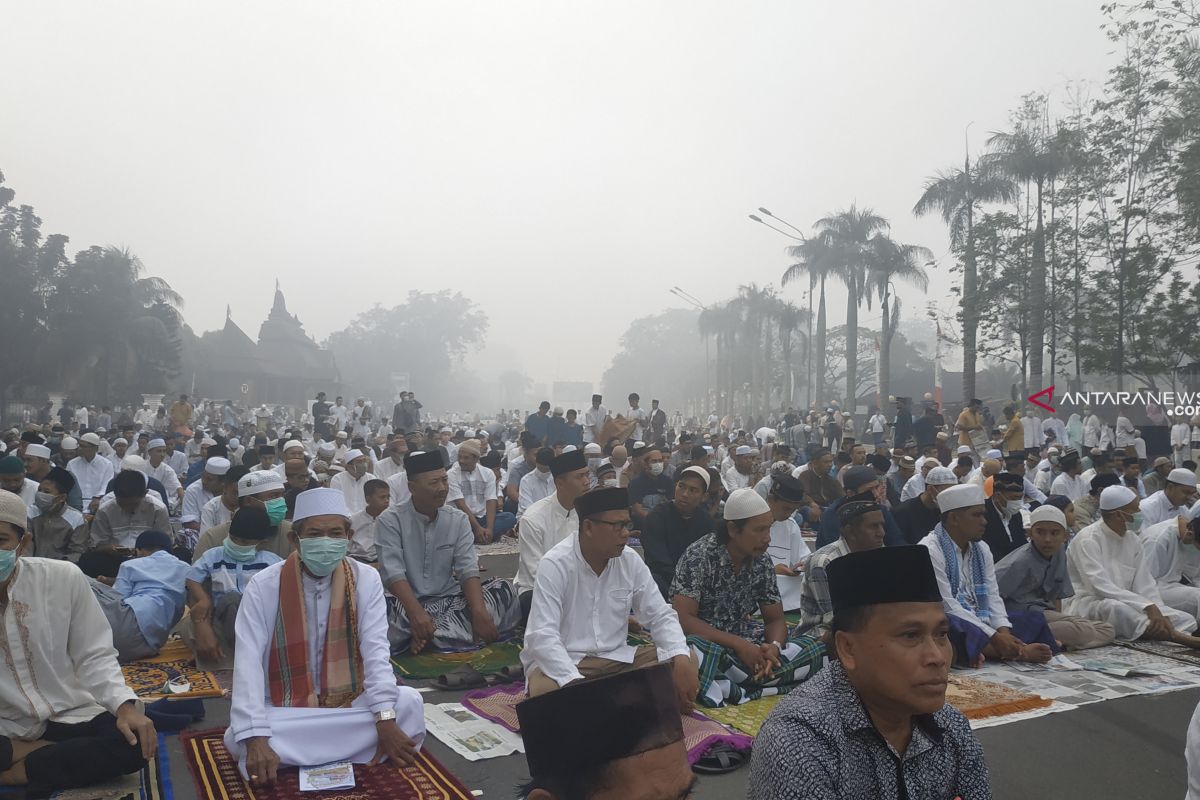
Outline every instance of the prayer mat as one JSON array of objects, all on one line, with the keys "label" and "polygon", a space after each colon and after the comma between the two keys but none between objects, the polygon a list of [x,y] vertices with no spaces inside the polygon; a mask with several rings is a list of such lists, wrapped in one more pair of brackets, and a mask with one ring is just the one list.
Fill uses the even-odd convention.
[{"label": "prayer mat", "polygon": [[505,536],[500,541],[482,545],[476,544],[476,551],[478,556],[490,556],[516,554],[519,553],[519,542],[518,538]]},{"label": "prayer mat", "polygon": [[[694,712],[682,718],[685,748],[687,749],[689,765],[695,764],[715,745],[724,744],[736,750],[745,751],[751,748],[753,740],[750,736],[732,732],[722,724],[699,713]],[[468,692],[461,701],[462,705],[476,714],[498,724],[515,733],[520,732],[516,709],[517,704],[526,698],[523,684],[511,684],[504,686]]]},{"label": "prayer mat", "polygon": [[1034,694],[1026,693],[1010,687],[973,678],[950,674],[946,695],[946,702],[955,707],[969,719],[981,719],[1034,710],[1051,706],[1053,701]]},{"label": "prayer mat", "polygon": [[419,755],[415,766],[399,769],[390,762],[371,767],[361,764],[354,764],[355,786],[350,789],[315,792],[301,792],[298,784],[298,768],[280,768],[276,785],[268,789],[255,789],[243,780],[235,762],[223,744],[223,728],[198,732],[185,731],[181,736],[185,758],[194,781],[196,797],[202,800],[300,800],[304,798],[319,798],[325,800],[474,800],[471,792],[424,748]]},{"label": "prayer mat", "polygon": [[1200,666],[1200,651],[1183,645],[1171,642],[1152,641],[1138,640],[1139,641],[1117,642],[1121,646],[1134,650],[1159,656],[1196,666]]},{"label": "prayer mat", "polygon": [[395,673],[399,676],[412,679],[432,679],[465,665],[469,665],[484,675],[495,674],[505,667],[516,667],[520,665],[521,643],[515,639],[482,647],[476,650],[463,652],[423,652],[417,655],[408,655],[392,658],[391,662]]},{"label": "prayer mat", "polygon": [[186,660],[172,660],[136,661],[120,666],[126,683],[142,700],[157,699],[164,696],[163,687],[170,678],[184,677],[192,686],[188,692],[169,695],[173,697],[192,699],[222,697],[225,693],[214,674],[197,669],[189,653]]},{"label": "prayer mat", "polygon": [[740,705],[713,708],[700,708],[700,713],[731,728],[741,731],[751,737],[756,737],[763,723],[773,708],[782,699],[781,695],[766,696]]}]

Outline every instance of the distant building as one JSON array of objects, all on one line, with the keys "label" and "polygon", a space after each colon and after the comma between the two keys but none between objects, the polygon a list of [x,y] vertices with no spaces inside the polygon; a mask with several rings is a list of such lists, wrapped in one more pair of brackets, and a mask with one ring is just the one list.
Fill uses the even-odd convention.
[{"label": "distant building", "polygon": [[197,377],[196,392],[199,396],[221,400],[230,399],[242,406],[263,404],[307,408],[318,391],[325,391],[332,401],[341,388],[340,376],[332,353],[322,348],[306,334],[300,319],[288,312],[283,294],[277,284],[273,305],[267,319],[261,324],[257,344],[228,315],[222,330],[204,334],[202,338],[205,366]]}]

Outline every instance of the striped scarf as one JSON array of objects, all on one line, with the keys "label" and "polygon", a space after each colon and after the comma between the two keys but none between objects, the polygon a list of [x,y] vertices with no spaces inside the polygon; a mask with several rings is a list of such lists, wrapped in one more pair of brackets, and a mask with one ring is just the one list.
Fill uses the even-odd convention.
[{"label": "striped scarf", "polygon": [[305,617],[306,609],[299,556],[294,551],[283,565],[280,576],[279,602],[268,666],[268,682],[272,703],[277,707],[312,707],[335,708],[348,706],[363,690],[363,666],[358,641],[356,583],[350,563],[344,560],[331,574],[329,618],[322,658],[320,693],[313,684],[308,662],[308,630]]},{"label": "striped scarf", "polygon": [[957,601],[965,608],[974,612],[984,624],[990,624],[991,614],[988,605],[988,586],[983,570],[982,544],[978,542],[970,542],[971,585],[974,589],[974,597],[968,594],[959,569],[958,548],[940,522],[934,532],[937,536],[946,566],[946,572],[951,591]]}]

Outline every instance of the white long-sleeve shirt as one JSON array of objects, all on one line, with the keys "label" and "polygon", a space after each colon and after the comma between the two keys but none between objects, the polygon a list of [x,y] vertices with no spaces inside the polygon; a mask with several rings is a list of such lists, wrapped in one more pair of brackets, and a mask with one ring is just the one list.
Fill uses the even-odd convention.
[{"label": "white long-sleeve shirt", "polygon": [[578,532],[578,517],[573,508],[564,508],[560,503],[556,492],[532,504],[522,516],[519,541],[519,567],[514,581],[518,592],[530,591],[534,589],[538,566],[548,550]]},{"label": "white long-sleeve shirt", "polygon": [[182,487],[177,472],[165,459],[156,467],[147,462],[146,469],[146,474],[162,483],[172,506],[177,503],[178,493]]},{"label": "white long-sleeve shirt", "polygon": [[409,487],[406,471],[402,470],[385,479],[389,487],[390,491],[390,505],[393,507],[401,505],[411,499],[411,491]]},{"label": "white long-sleeve shirt", "polygon": [[223,496],[218,495],[206,503],[202,508],[200,516],[200,532],[206,531],[210,528],[232,521],[232,511],[227,508],[223,501]]},{"label": "white long-sleeve shirt", "polygon": [[366,482],[376,478],[372,473],[367,472],[357,480],[348,472],[339,472],[330,481],[329,487],[342,491],[345,498],[347,508],[352,515],[365,509],[366,501],[363,488]]},{"label": "white long-sleeve shirt", "polygon": [[79,485],[81,497],[85,505],[93,498],[101,496],[105,493],[108,483],[114,478],[113,463],[102,456],[97,455],[89,462],[81,456],[71,459],[66,468],[75,478]]},{"label": "white long-sleeve shirt", "polygon": [[1179,537],[1179,518],[1172,518],[1149,527],[1143,526],[1140,535],[1144,560],[1148,571],[1160,587],[1169,584],[1179,584],[1182,578],[1186,578],[1194,586],[1200,584],[1200,549],[1193,544],[1184,544]]},{"label": "white long-sleeve shirt", "polygon": [[1102,425],[1099,417],[1094,414],[1090,414],[1085,419],[1083,425],[1083,445],[1089,449],[1099,446]]},{"label": "white long-sleeve shirt", "polygon": [[1128,417],[1124,416],[1118,416],[1116,420],[1115,433],[1115,446],[1119,448],[1125,447],[1134,443],[1134,427]]},{"label": "white long-sleeve shirt", "polygon": [[[272,736],[266,709],[272,707],[267,674],[279,603],[280,574],[287,561],[280,561],[260,571],[246,586],[235,623],[236,640],[230,727],[237,742],[256,736]],[[391,667],[387,617],[383,588],[378,572],[373,567],[350,560],[356,583],[359,648],[363,664],[363,690],[367,707],[375,714],[395,707],[396,681]],[[318,579],[304,576],[304,587],[309,669],[315,685],[320,686],[320,668],[328,621],[331,578]]]},{"label": "white long-sleeve shirt", "polygon": [[1067,550],[1069,574],[1076,593],[1064,606],[1064,613],[1072,613],[1071,608],[1075,602],[1085,599],[1109,599],[1126,605],[1141,614],[1148,605],[1163,605],[1156,583],[1144,562],[1141,537],[1135,534],[1119,535],[1099,520],[1080,531],[1072,540]]},{"label": "white long-sleeve shirt", "polygon": [[584,559],[576,535],[559,543],[546,554],[539,567],[521,657],[526,673],[536,666],[549,678],[561,686],[583,677],[576,665],[588,655],[628,664],[634,661],[635,648],[627,644],[629,613],[652,634],[660,662],[690,652],[675,610],[665,602],[645,562],[636,552],[626,547],[618,557],[609,560],[601,574],[597,575]]},{"label": "white long-sleeve shirt", "polygon": [[987,593],[987,604],[990,620],[987,624],[971,610],[962,605],[952,592],[946,569],[946,563],[936,530],[925,536],[919,543],[927,547],[942,597],[945,612],[979,628],[990,638],[998,629],[1011,627],[1007,617],[1004,603],[999,592],[993,558],[989,547],[968,547],[965,554],[956,544],[955,549],[958,559],[960,583],[969,593],[973,593],[971,562],[972,554],[979,553],[983,560],[983,572]]},{"label": "white long-sleeve shirt", "polygon": [[553,475],[547,470],[544,474],[535,468],[521,478],[518,493],[518,517],[522,517],[531,505],[555,492]]},{"label": "white long-sleeve shirt", "polygon": [[[767,552],[775,566],[783,565],[791,570],[812,552],[803,539],[799,525],[790,517],[785,520],[774,522],[770,530],[771,540]],[[804,575],[793,576],[776,575],[776,580],[785,611],[800,610],[803,591]]]},{"label": "white long-sleeve shirt", "polygon": [[1173,506],[1163,490],[1159,490],[1140,502],[1139,509],[1142,514],[1142,529],[1144,530],[1150,526],[1158,524],[1184,514],[1187,510],[1187,505]]},{"label": "white long-sleeve shirt", "polygon": [[376,477],[382,480],[387,480],[396,474],[404,471],[403,458],[398,464],[390,456],[377,462],[372,470]]},{"label": "white long-sleeve shirt", "polygon": [[181,510],[181,523],[195,522],[199,524],[200,516],[204,505],[213,499],[214,495],[203,488],[203,479],[197,479],[185,489]]},{"label": "white long-sleeve shirt", "polygon": [[1084,480],[1082,475],[1072,476],[1065,472],[1058,475],[1051,484],[1050,495],[1063,495],[1067,497],[1073,502],[1088,494],[1090,490],[1090,483]]},{"label": "white long-sleeve shirt", "polygon": [[731,467],[722,473],[722,482],[727,492],[731,493],[737,489],[749,487],[753,476],[743,474],[737,471],[736,467]]},{"label": "white long-sleeve shirt", "polygon": [[1191,434],[1191,428],[1189,424],[1185,422],[1180,422],[1172,426],[1170,434],[1170,443],[1173,449],[1177,448],[1186,449],[1190,448]]},{"label": "white long-sleeve shirt", "polygon": [[0,736],[34,740],[40,738],[48,721],[73,724],[85,722],[106,711],[115,715],[119,707],[137,696],[126,686],[113,645],[110,627],[83,573],[72,562],[23,556],[8,587],[9,602],[0,609],[0,653],[7,664],[0,686]]}]

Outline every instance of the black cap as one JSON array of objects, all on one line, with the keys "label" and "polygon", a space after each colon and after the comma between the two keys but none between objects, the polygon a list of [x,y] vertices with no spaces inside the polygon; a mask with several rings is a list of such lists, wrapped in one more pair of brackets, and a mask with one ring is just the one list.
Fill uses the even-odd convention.
[{"label": "black cap", "polygon": [[770,492],[783,501],[795,503],[800,503],[804,502],[805,493],[801,482],[788,473],[771,476],[772,482]]},{"label": "black cap", "polygon": [[405,472],[409,478],[419,474],[445,468],[442,449],[428,452],[418,451],[409,453],[404,459]]},{"label": "black cap", "polygon": [[837,517],[839,525],[845,525],[860,516],[875,511],[882,511],[882,505],[872,501],[852,501],[842,504],[837,510]]},{"label": "black cap", "polygon": [[582,450],[577,449],[559,455],[550,461],[550,468],[554,478],[568,473],[587,468],[587,460]]},{"label": "black cap", "polygon": [[628,510],[630,505],[628,489],[618,487],[600,487],[592,490],[578,497],[575,501],[575,510],[581,519],[607,511],[620,510]]},{"label": "black cap", "polygon": [[920,545],[885,547],[849,553],[830,562],[827,569],[830,596],[834,613],[858,607],[901,602],[943,602],[927,547]]},{"label": "black cap", "polygon": [[609,677],[582,681],[521,702],[516,708],[530,774],[535,779],[551,776],[568,776],[593,771],[611,762],[670,745],[683,740],[682,719],[678,709],[671,668],[664,663],[652,667],[626,671]]},{"label": "black cap", "polygon": [[1015,474],[1007,472],[1000,472],[993,479],[993,488],[1016,489],[1023,489],[1023,478]]},{"label": "black cap", "polygon": [[22,442],[36,444],[43,444],[45,441],[41,435],[33,431],[26,431],[21,434],[20,439]]},{"label": "black cap", "polygon": [[233,515],[229,528],[229,535],[248,540],[262,540],[274,535],[277,529],[273,526],[264,508],[257,506],[246,506],[241,508]]}]

